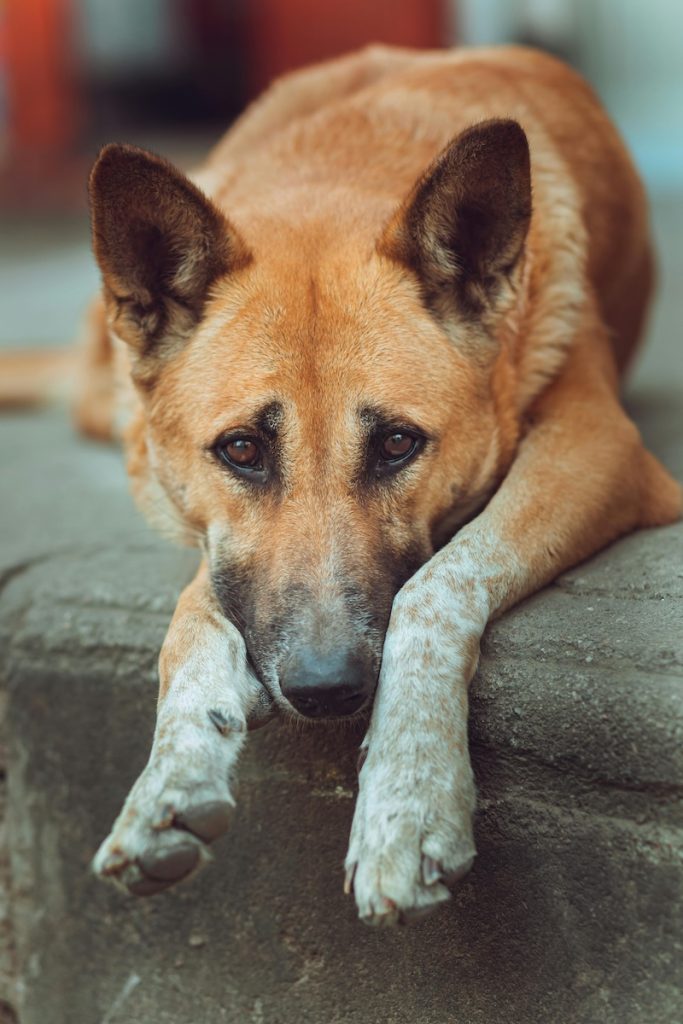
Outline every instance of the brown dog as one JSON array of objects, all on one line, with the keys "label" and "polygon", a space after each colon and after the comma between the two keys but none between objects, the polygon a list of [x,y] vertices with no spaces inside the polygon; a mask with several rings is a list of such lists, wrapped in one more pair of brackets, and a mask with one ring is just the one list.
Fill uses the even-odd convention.
[{"label": "brown dog", "polygon": [[345,880],[365,921],[390,922],[427,910],[448,897],[447,885],[472,864],[474,789],[467,748],[467,691],[488,620],[628,530],[671,522],[681,513],[680,489],[644,447],[618,400],[618,379],[638,339],[651,289],[651,259],[643,191],[622,143],[588,87],[568,68],[545,55],[518,48],[425,53],[375,48],[282,79],[246,112],[191,181],[151,153],[116,144],[102,151],[90,178],[94,244],[104,283],[104,306],[93,307],[89,345],[90,374],[78,411],[83,428],[100,435],[116,430],[115,356],[127,350],[134,387],[126,440],[136,496],[155,523],[204,552],[201,570],[181,598],[161,654],[159,719],[150,760],[95,861],[95,869],[139,894],[156,892],[192,872],[206,858],[207,844],[226,828],[233,803],[229,784],[248,724],[274,710],[320,719],[361,714],[374,698]]}]

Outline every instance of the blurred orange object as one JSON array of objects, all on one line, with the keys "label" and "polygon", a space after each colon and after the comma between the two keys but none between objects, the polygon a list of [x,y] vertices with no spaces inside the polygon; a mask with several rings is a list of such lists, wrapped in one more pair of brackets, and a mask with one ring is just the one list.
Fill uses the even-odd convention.
[{"label": "blurred orange object", "polygon": [[15,158],[33,155],[58,155],[68,150],[76,141],[80,124],[80,111],[77,91],[74,84],[71,27],[71,0],[6,0],[5,15],[5,57],[7,70],[10,156]]},{"label": "blurred orange object", "polygon": [[300,66],[329,58],[371,43],[383,43],[419,47],[443,46],[446,17],[442,0],[311,0],[256,0],[248,7],[249,30],[251,49],[248,73],[251,94],[255,94],[279,74]]}]

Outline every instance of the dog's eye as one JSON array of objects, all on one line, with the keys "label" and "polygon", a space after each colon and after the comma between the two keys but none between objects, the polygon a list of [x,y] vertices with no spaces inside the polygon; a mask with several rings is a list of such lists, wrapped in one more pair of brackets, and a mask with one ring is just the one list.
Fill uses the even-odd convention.
[{"label": "dog's eye", "polygon": [[415,450],[417,446],[417,439],[411,435],[397,432],[384,438],[380,452],[381,458],[386,462],[395,462],[402,461],[411,455]]},{"label": "dog's eye", "polygon": [[245,471],[254,471],[263,469],[263,458],[261,448],[255,440],[247,437],[237,437],[225,441],[217,447],[217,453],[223,461],[234,468]]},{"label": "dog's eye", "polygon": [[421,450],[424,445],[425,440],[423,436],[400,430],[395,430],[380,437],[378,446],[375,450],[377,454],[374,475],[379,478],[384,477],[400,470]]}]

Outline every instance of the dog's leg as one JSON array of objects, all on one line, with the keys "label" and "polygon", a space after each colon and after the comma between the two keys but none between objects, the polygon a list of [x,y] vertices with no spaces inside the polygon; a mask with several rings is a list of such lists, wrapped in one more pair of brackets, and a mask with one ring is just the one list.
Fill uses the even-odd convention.
[{"label": "dog's leg", "polygon": [[406,583],[393,605],[374,711],[364,746],[365,760],[360,773],[360,789],[346,865],[346,888],[354,891],[361,918],[371,923],[390,923],[419,913],[448,898],[447,882],[467,872],[475,854],[471,825],[475,794],[467,746],[467,686],[477,666],[480,636],[490,618],[632,528],[671,522],[681,513],[681,490],[642,445],[637,432],[618,404],[608,376],[594,352],[574,353],[571,364],[533,409],[533,420],[507,478],[486,509]]},{"label": "dog's leg", "polygon": [[160,655],[160,692],[156,729],[149,762],[132,789],[111,832],[98,851],[93,864],[96,874],[113,880],[137,895],[154,894],[187,876],[209,859],[208,844],[227,829],[235,803],[231,788],[237,760],[244,743],[248,725],[255,726],[269,715],[269,699],[249,669],[242,635],[218,611],[210,587],[206,565],[182,594]]}]

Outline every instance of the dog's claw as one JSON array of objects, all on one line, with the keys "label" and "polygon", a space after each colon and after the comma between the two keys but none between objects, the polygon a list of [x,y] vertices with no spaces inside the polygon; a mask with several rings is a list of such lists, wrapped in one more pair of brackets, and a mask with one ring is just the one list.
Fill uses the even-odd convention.
[{"label": "dog's claw", "polygon": [[456,869],[449,872],[445,871],[441,862],[425,854],[422,861],[422,877],[425,885],[430,886],[442,882],[449,888],[453,886],[463,878],[470,870],[474,862],[474,856],[468,858]]},{"label": "dog's claw", "polygon": [[98,873],[104,877],[109,877],[117,875],[127,865],[128,861],[123,851],[116,849],[109,854],[97,868]]},{"label": "dog's claw", "polygon": [[156,831],[164,831],[172,827],[174,819],[174,809],[172,805],[166,804],[163,808],[159,816],[152,824],[152,828]]},{"label": "dog's claw", "polygon": [[425,885],[430,886],[442,880],[443,876],[443,869],[440,863],[430,856],[424,855],[422,859],[422,875]]},{"label": "dog's claw", "polygon": [[399,922],[401,916],[396,904],[393,900],[383,897],[379,897],[369,911],[361,915],[361,919],[364,923],[374,927],[384,927],[391,926]]},{"label": "dog's claw", "polygon": [[345,874],[343,889],[345,895],[350,895],[353,890],[353,884],[355,873],[356,873],[357,863],[354,863],[348,867]]},{"label": "dog's claw", "polygon": [[247,727],[247,720],[232,713],[224,713],[220,708],[212,708],[207,711],[208,717],[221,735],[226,736],[232,733],[241,733],[246,731]]}]

